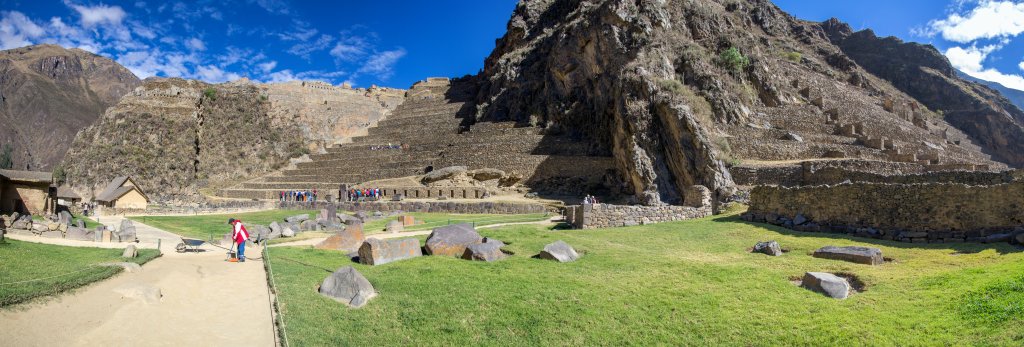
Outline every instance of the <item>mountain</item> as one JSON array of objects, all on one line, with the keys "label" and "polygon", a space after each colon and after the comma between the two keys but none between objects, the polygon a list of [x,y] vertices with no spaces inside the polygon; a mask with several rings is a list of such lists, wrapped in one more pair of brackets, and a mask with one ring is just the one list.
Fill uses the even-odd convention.
[{"label": "mountain", "polygon": [[49,170],[63,159],[75,135],[82,129],[90,125],[109,107],[113,105],[125,94],[137,87],[141,82],[134,74],[110,59],[78,49],[67,49],[54,45],[35,45],[0,52],[0,125],[0,142],[13,148],[14,167],[18,169]]},{"label": "mountain", "polygon": [[957,71],[958,76],[962,79],[972,82],[984,85],[998,92],[1020,109],[1024,110],[1024,91],[1019,90],[1007,87],[999,83],[980,79],[971,76],[961,71]]},{"label": "mountain", "polygon": [[480,80],[478,121],[512,121],[522,125],[539,124],[551,133],[565,133],[590,141],[595,153],[613,157],[623,192],[644,204],[679,203],[691,185],[709,186],[721,198],[731,193],[734,185],[729,166],[749,165],[751,169],[802,161],[836,158],[859,159],[840,162],[852,169],[889,167],[887,174],[947,168],[998,168],[1007,166],[990,159],[1024,167],[1024,139],[1018,110],[1005,108],[1005,100],[956,77],[945,58],[932,47],[875,37],[870,31],[853,33],[846,24],[833,20],[821,23],[798,20],[766,0],[666,1],[653,0],[623,1],[529,0],[519,2],[508,25],[508,31],[486,61]]},{"label": "mountain", "polygon": [[380,88],[356,89],[332,86],[326,83],[298,81],[274,84],[259,84],[244,80],[218,84],[175,78],[147,78],[142,85],[126,95],[95,122],[77,135],[63,163],[71,186],[87,199],[99,192],[114,177],[128,175],[152,198],[160,202],[192,203],[201,200],[199,189],[218,185],[272,172],[288,164],[289,159],[324,151],[325,147],[361,133],[387,115],[404,95],[404,90]]}]

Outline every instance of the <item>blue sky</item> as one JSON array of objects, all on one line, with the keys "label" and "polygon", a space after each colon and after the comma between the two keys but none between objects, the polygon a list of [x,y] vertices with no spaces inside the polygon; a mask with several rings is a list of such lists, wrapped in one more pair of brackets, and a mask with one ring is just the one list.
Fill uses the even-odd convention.
[{"label": "blue sky", "polygon": [[[110,57],[144,78],[151,76],[186,77],[217,83],[243,77],[265,82],[312,78],[338,84],[345,82],[364,87],[372,84],[403,88],[427,76],[457,76],[476,73],[502,34],[516,0],[360,1],[212,0],[183,2],[147,0],[0,0],[0,50],[38,43],[56,43],[68,47],[77,47]],[[949,0],[833,0],[829,1],[775,0],[777,5],[799,18],[817,21],[837,17],[858,29],[870,28],[880,35],[933,44],[950,59],[954,66],[976,77],[1024,90],[1024,41],[1017,39],[1024,30],[1024,4],[1009,1]]]},{"label": "blue sky", "polygon": [[483,59],[494,47],[495,40],[503,34],[516,0],[377,1],[303,1],[269,0],[168,1],[148,0],[107,1],[55,0],[0,0],[0,50],[38,43],[56,43],[66,47],[77,47],[112,58],[143,78],[153,76],[196,78],[210,82],[221,82],[243,77],[266,82],[300,79],[322,80],[336,84],[347,82],[363,87],[377,85],[406,88],[416,81],[431,76],[457,76],[476,73],[483,65]]}]

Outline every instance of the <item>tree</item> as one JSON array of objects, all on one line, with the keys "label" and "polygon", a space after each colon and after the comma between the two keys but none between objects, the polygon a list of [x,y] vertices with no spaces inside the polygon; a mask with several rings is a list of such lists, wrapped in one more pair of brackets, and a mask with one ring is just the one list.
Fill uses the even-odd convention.
[{"label": "tree", "polygon": [[13,166],[13,147],[9,144],[5,144],[0,152],[0,169],[11,169]]},{"label": "tree", "polygon": [[54,180],[58,186],[63,185],[66,181],[67,175],[65,170],[62,165],[57,165],[52,172]]}]

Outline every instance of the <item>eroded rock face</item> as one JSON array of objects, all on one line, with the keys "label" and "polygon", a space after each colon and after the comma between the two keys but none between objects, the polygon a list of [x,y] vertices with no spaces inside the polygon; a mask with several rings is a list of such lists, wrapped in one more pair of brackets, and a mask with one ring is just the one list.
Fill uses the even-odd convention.
[{"label": "eroded rock face", "polygon": [[[677,59],[680,48],[670,31],[685,30],[685,26],[673,27],[672,5],[663,1],[618,2],[606,1],[586,4],[575,1],[521,1],[508,25],[508,32],[485,63],[482,89],[477,102],[482,106],[478,118],[493,120],[515,120],[525,124],[531,121],[531,116],[553,129],[562,129],[590,139],[601,147],[597,151],[614,157],[617,170],[631,193],[644,204],[680,203],[686,187],[698,184],[706,186],[721,195],[732,190],[732,180],[715,151],[706,127],[700,124],[700,119],[711,119],[711,114],[696,114],[696,109],[662,87],[662,81],[675,79],[677,70],[700,70],[700,62]],[[737,117],[738,102],[718,92],[717,109],[724,118]]]},{"label": "eroded rock face", "polygon": [[368,280],[360,273],[350,266],[340,268],[324,279],[319,288],[319,293],[343,303],[353,308],[358,308],[363,306],[371,299],[376,296],[375,290]]}]

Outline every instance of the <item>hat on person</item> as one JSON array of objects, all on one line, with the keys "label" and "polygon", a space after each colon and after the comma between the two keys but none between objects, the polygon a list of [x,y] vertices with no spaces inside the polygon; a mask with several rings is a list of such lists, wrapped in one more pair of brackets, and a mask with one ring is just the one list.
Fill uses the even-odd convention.
[{"label": "hat on person", "polygon": [[233,218],[229,218],[228,223],[228,224],[232,224],[237,220]]}]

